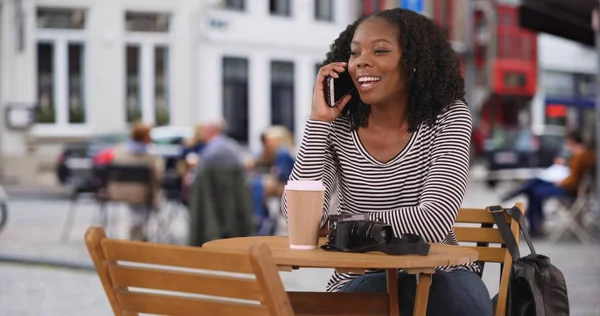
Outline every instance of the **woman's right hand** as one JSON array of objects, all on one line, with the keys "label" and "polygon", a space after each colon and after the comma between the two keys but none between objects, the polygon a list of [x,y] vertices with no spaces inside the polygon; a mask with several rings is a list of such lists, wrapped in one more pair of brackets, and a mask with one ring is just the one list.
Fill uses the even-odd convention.
[{"label": "woman's right hand", "polygon": [[339,77],[338,73],[346,71],[345,66],[348,64],[344,62],[334,62],[320,68],[314,88],[312,109],[310,119],[313,120],[327,122],[332,122],[339,116],[343,109],[350,100],[352,96],[348,95],[345,98],[339,102],[333,107],[328,106],[325,100],[324,87],[325,89],[325,79],[329,76],[335,78]]}]

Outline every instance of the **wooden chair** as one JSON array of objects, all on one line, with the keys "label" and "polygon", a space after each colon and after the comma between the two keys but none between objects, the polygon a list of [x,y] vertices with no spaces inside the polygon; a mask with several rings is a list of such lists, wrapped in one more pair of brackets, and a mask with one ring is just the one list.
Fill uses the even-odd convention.
[{"label": "wooden chair", "polygon": [[[506,315],[506,305],[510,273],[512,266],[512,258],[510,253],[505,246],[500,231],[494,226],[495,220],[489,211],[485,209],[472,209],[462,208],[457,215],[456,223],[479,224],[479,227],[469,226],[455,226],[454,230],[458,241],[462,243],[466,242],[471,243],[475,243],[475,245],[464,245],[478,251],[480,265],[483,272],[484,263],[488,262],[501,264],[499,292],[496,307],[495,316],[502,316]],[[505,216],[518,245],[520,238],[519,222],[513,220],[509,216]],[[524,214],[525,211],[524,204],[520,202],[515,204]],[[490,247],[490,244],[494,244],[501,245],[501,247]]]},{"label": "wooden chair", "polygon": [[595,186],[596,182],[595,177],[596,170],[594,168],[583,175],[578,187],[577,193],[575,197],[571,197],[559,199],[560,205],[553,209],[557,218],[556,225],[548,238],[554,242],[558,242],[567,232],[571,232],[575,236],[584,244],[591,244],[595,243],[593,235],[592,227],[588,227],[585,222],[586,215],[592,214],[592,225],[594,220],[593,215],[595,215],[592,210],[595,199]]},{"label": "wooden chair", "polygon": [[294,315],[291,305],[268,247],[264,243],[253,245],[247,255],[215,252],[200,248],[128,241],[107,238],[104,230],[99,227],[91,227],[86,231],[85,238],[86,244],[114,314],[120,316],[132,316],[141,313],[168,315],[273,315],[290,316]]}]

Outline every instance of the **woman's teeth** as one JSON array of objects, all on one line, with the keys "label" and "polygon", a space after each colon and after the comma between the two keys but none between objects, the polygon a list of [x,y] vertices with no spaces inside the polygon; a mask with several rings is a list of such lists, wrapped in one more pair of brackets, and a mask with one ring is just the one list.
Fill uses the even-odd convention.
[{"label": "woman's teeth", "polygon": [[362,77],[358,79],[359,83],[364,87],[368,87],[378,82],[378,81],[382,79],[378,77]]}]

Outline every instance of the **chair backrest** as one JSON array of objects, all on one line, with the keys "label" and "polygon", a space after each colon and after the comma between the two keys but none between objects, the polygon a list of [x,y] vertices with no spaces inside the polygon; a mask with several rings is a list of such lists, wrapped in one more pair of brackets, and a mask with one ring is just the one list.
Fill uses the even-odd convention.
[{"label": "chair backrest", "polygon": [[248,253],[222,253],[195,247],[137,242],[107,238],[104,230],[99,227],[90,227],[86,232],[85,239],[87,247],[115,316],[131,316],[140,313],[167,315],[277,315],[292,316],[293,311],[268,247],[264,243],[253,245]]},{"label": "chair backrest", "polygon": [[584,172],[578,185],[577,194],[578,198],[589,196],[594,194],[596,183],[596,169],[592,168]]},{"label": "chair backrest", "polygon": [[[505,246],[500,231],[494,226],[495,220],[489,211],[485,209],[472,209],[462,208],[457,215],[456,223],[473,224],[477,225],[454,226],[454,230],[458,241],[462,243],[475,243],[475,245],[463,245],[478,251],[479,256],[478,260],[483,268],[485,262],[497,263],[501,263],[501,273],[497,304],[495,314],[497,316],[506,315],[506,304],[510,274],[512,266],[512,258],[510,253]],[[518,244],[520,240],[519,222],[513,220],[509,216],[504,215]],[[519,202],[515,205],[524,213],[524,204]],[[494,243],[495,247],[491,247]]]},{"label": "chair backrest", "polygon": [[[112,163],[105,166],[103,171],[109,199],[114,201],[125,202],[134,202],[139,203],[141,198],[145,204],[152,205],[154,198],[154,182],[152,169],[147,165],[144,164]],[[116,184],[119,188],[113,188]]]},{"label": "chair backrest", "polygon": [[106,165],[105,170],[104,169],[106,180],[109,182],[122,182],[137,183],[146,184],[151,182],[152,178],[152,172],[150,167],[146,165],[142,164],[127,164],[113,163]]}]

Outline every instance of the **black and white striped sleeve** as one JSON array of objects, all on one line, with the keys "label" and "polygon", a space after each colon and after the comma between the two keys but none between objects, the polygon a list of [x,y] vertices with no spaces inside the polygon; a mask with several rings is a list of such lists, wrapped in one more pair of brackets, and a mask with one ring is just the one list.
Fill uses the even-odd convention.
[{"label": "black and white striped sleeve", "polygon": [[472,124],[471,115],[466,105],[461,102],[450,106],[445,113],[441,114],[436,123],[435,134],[432,145],[431,155],[431,165],[425,180],[418,205],[385,211],[373,211],[370,216],[372,220],[380,220],[393,226],[394,232],[397,236],[403,233],[411,233],[420,235],[428,242],[442,242],[452,229],[466,190],[469,170],[469,152]]},{"label": "black and white striped sleeve", "polygon": [[[310,120],[306,124],[304,133],[290,178],[290,180],[322,180],[325,187],[325,200],[322,217],[321,226],[325,224],[328,215],[329,201],[332,193],[332,189],[337,177],[337,160],[335,157],[331,140],[331,135],[332,123]],[[282,214],[286,221],[288,220],[287,211],[286,195],[284,191],[281,204]]]}]

